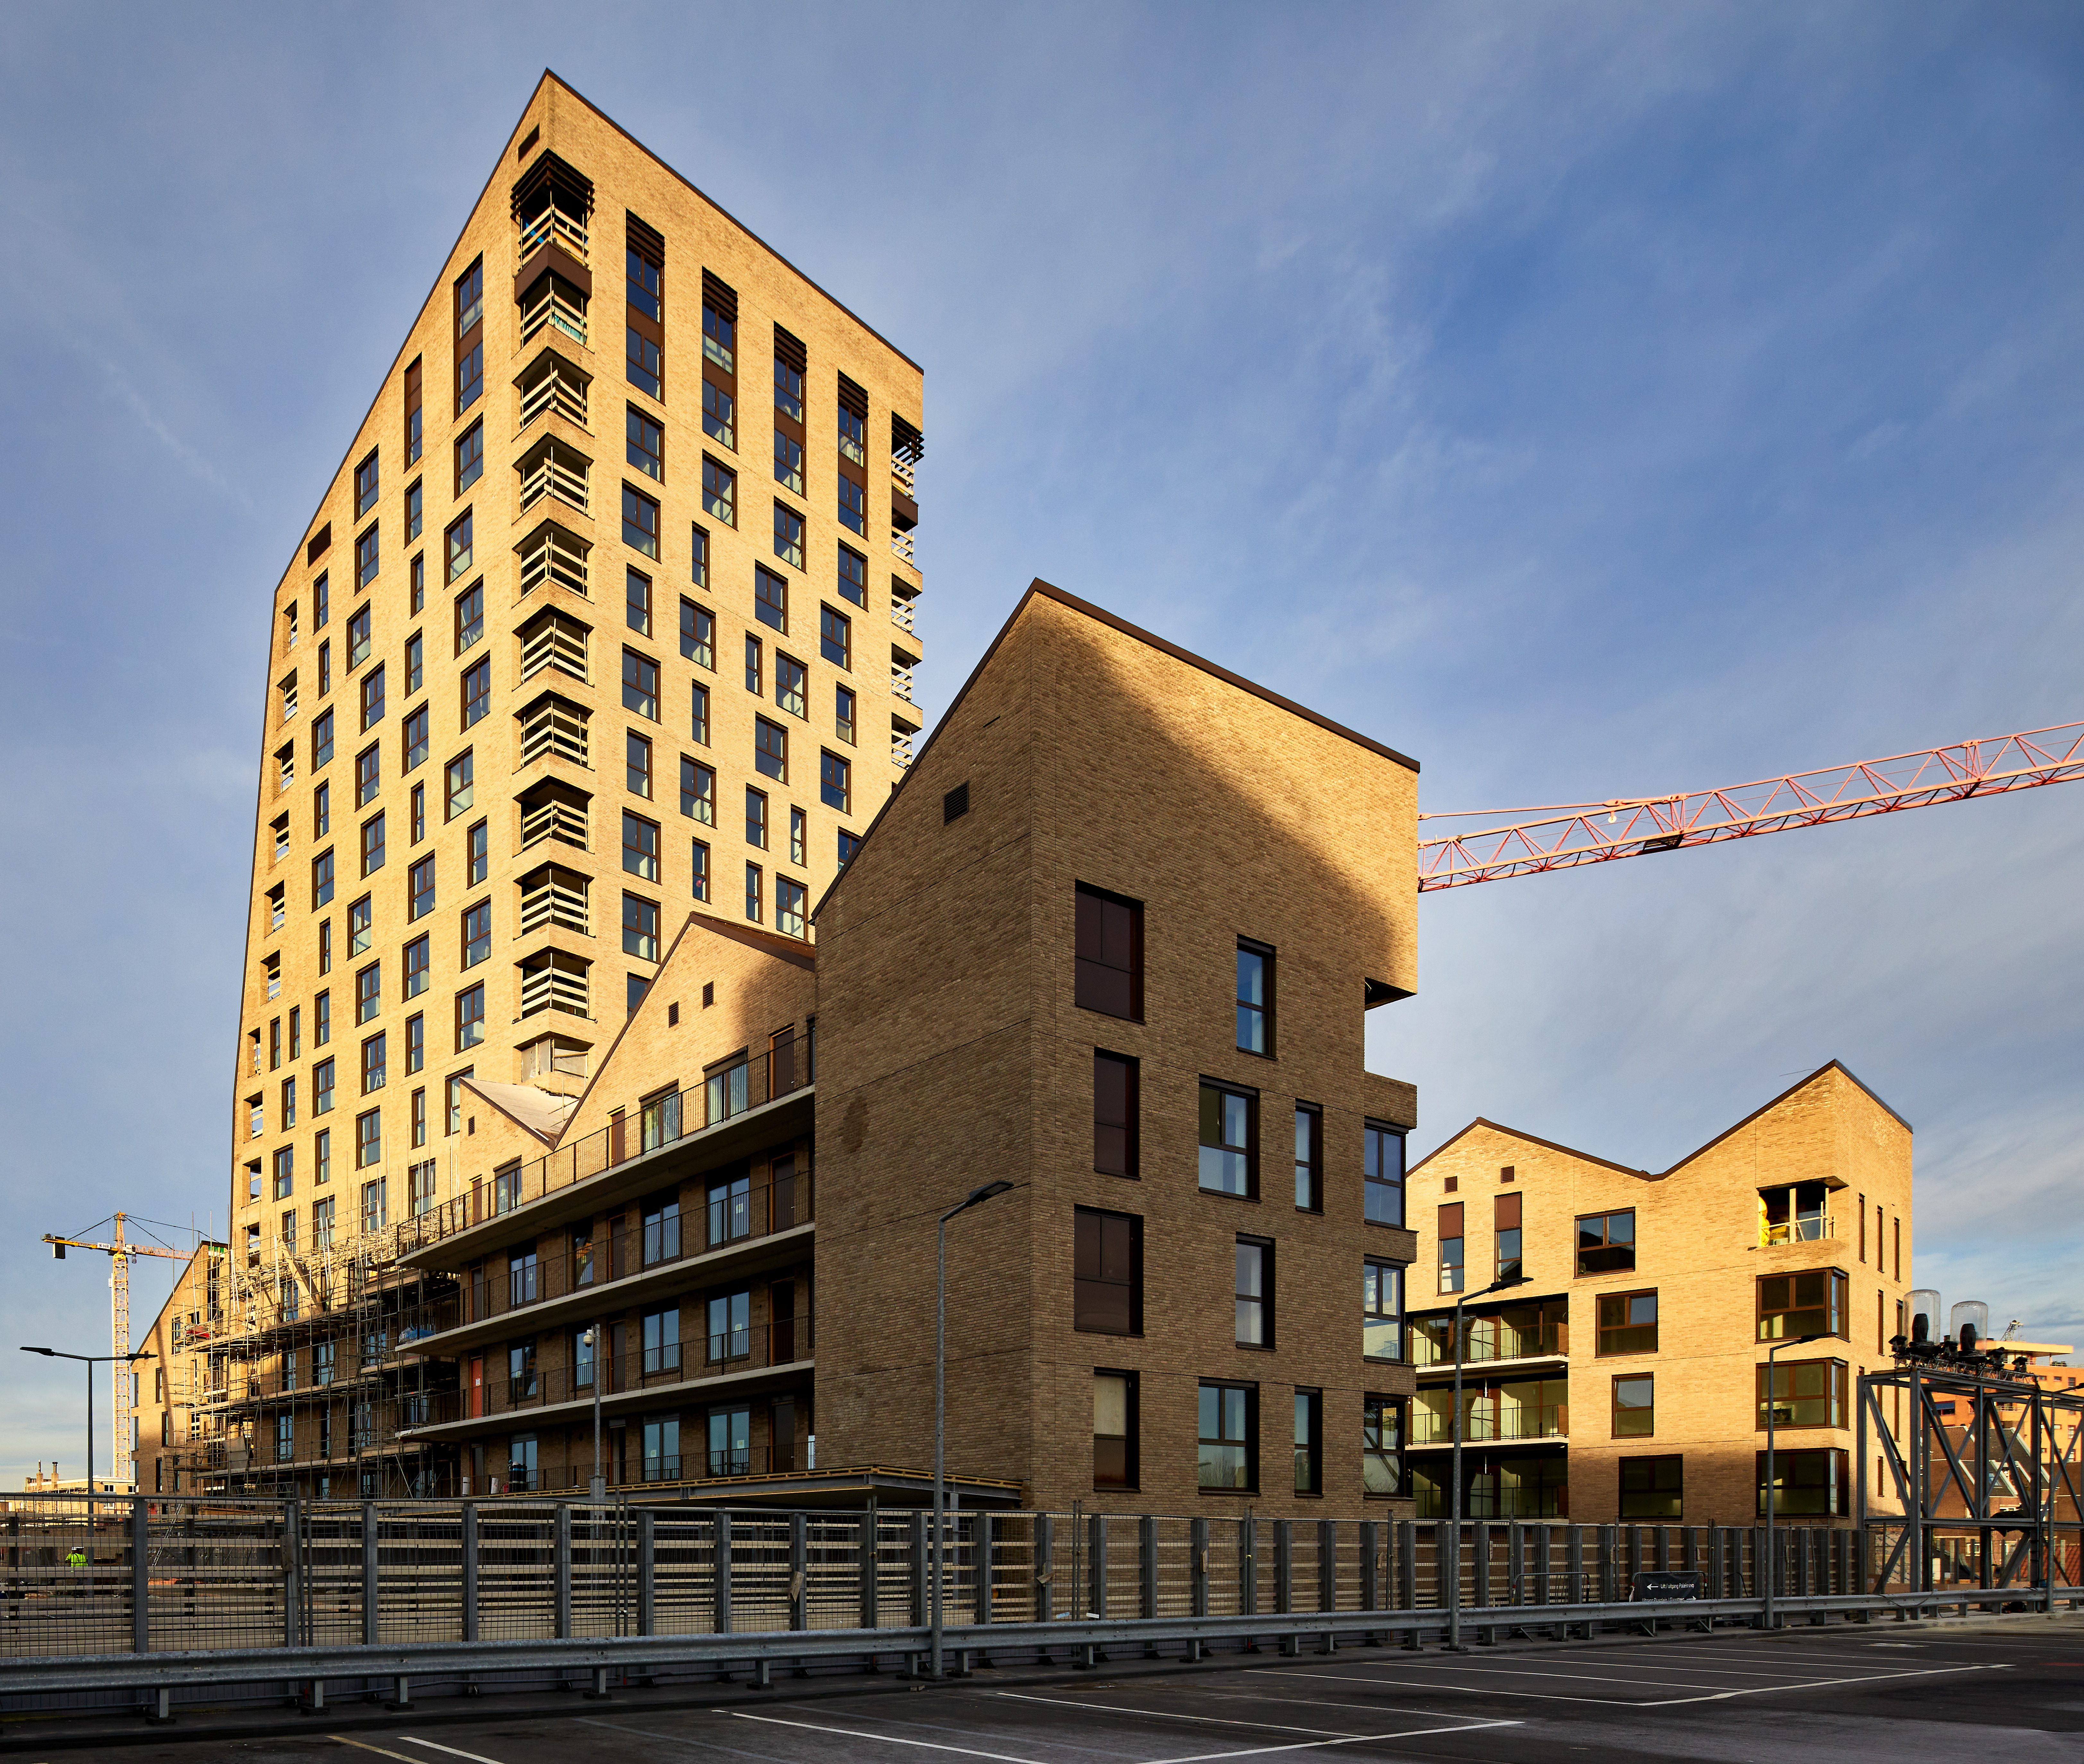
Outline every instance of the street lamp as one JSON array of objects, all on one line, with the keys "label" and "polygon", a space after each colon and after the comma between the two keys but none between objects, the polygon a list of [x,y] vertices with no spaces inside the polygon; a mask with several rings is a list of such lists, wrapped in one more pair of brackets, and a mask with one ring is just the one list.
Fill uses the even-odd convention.
[{"label": "street lamp", "polygon": [[1462,1510],[1463,1385],[1463,1306],[1471,1299],[1528,1283],[1528,1276],[1516,1271],[1473,1293],[1464,1293],[1456,1299],[1454,1312],[1455,1355],[1453,1396],[1450,1546],[1448,1571],[1448,1633],[1446,1651],[1461,1652],[1459,1573]]},{"label": "street lamp", "polygon": [[1776,1468],[1775,1464],[1777,1377],[1774,1357],[1785,1346],[1807,1345],[1823,1338],[1813,1333],[1769,1346],[1767,1356],[1768,1372],[1764,1503],[1764,1560],[1760,1571],[1763,1594],[1764,1627],[1769,1632],[1775,1627],[1774,1597],[1777,1578],[1777,1558],[1774,1544]]},{"label": "street lamp", "polygon": [[[150,1349],[141,1349],[123,1355],[95,1356],[83,1355],[40,1346],[24,1346],[19,1350],[46,1357],[64,1358],[84,1363],[87,1369],[87,1487],[89,1515],[91,1519],[94,1490],[94,1428],[93,1366],[102,1363],[130,1363],[150,1355]],[[120,1428],[120,1417],[112,1418]]]},{"label": "street lamp", "polygon": [[956,1215],[1014,1187],[1010,1181],[997,1181],[973,1189],[964,1201],[941,1216],[937,1227],[937,1286],[933,1540],[931,1553],[930,1646],[930,1676],[937,1680],[942,1677],[942,1533],[945,1503],[944,1461],[945,1428],[945,1250],[947,1223]]},{"label": "street lamp", "polygon": [[593,1461],[589,1487],[589,1499],[598,1505],[605,1499],[605,1489],[602,1452],[602,1370],[599,1344],[602,1338],[602,1326],[597,1322],[582,1333],[581,1339],[590,1352],[593,1395]]}]

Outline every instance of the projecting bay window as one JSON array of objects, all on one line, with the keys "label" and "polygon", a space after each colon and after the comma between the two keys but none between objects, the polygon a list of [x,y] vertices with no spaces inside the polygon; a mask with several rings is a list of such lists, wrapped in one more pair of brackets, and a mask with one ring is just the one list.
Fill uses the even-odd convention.
[{"label": "projecting bay window", "polygon": [[1762,1246],[1816,1241],[1835,1235],[1836,1221],[1828,1209],[1829,1185],[1821,1181],[1769,1187],[1759,1191],[1759,1244]]},{"label": "projecting bay window", "polygon": [[585,514],[589,507],[589,478],[591,461],[567,444],[546,435],[530,448],[516,463],[515,469],[520,479],[520,507],[523,514],[547,497]]},{"label": "projecting bay window", "polygon": [[582,429],[588,426],[589,375],[553,348],[544,348],[521,373],[515,381],[521,397],[521,426],[523,430],[539,417],[553,413]]},{"label": "projecting bay window", "polygon": [[1757,1341],[1796,1340],[1804,1334],[1848,1338],[1848,1278],[1835,1268],[1761,1278],[1757,1279]]},{"label": "projecting bay window", "polygon": [[1791,1362],[1781,1361],[1772,1368],[1771,1395],[1768,1398],[1768,1367],[1761,1362],[1756,1368],[1756,1430],[1765,1431],[1770,1406],[1776,1430],[1814,1427],[1839,1428],[1846,1426],[1847,1366],[1836,1359]]},{"label": "projecting bay window", "polygon": [[560,950],[549,950],[519,963],[522,982],[520,1016],[525,1017],[553,1008],[582,1017],[588,1016],[588,961]]},{"label": "projecting bay window", "polygon": [[522,645],[522,682],[548,669],[557,669],[582,684],[587,681],[587,645],[590,627],[556,609],[546,608],[522,626],[518,634]]},{"label": "projecting bay window", "polygon": [[547,925],[589,935],[588,905],[589,879],[582,873],[553,864],[544,866],[522,878],[519,884],[521,894],[520,935],[526,935]]},{"label": "projecting bay window", "polygon": [[1405,1137],[1401,1129],[1370,1120],[1364,1124],[1364,1212],[1367,1222],[1401,1228],[1405,1223],[1404,1201]]},{"label": "projecting bay window", "polygon": [[562,760],[582,767],[587,765],[587,709],[554,693],[546,693],[519,711],[522,765],[526,765],[544,757]]},{"label": "projecting bay window", "polygon": [[545,521],[531,532],[515,548],[519,563],[520,592],[523,597],[545,585],[561,587],[582,596],[588,596],[590,543],[553,521]]}]

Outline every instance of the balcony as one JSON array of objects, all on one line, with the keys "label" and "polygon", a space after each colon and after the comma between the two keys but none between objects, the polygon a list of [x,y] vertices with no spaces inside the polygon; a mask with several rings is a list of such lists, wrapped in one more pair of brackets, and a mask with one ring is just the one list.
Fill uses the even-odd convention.
[{"label": "balcony", "polygon": [[909,635],[917,636],[915,610],[916,593],[900,592],[894,587],[891,604],[891,620],[895,627]]},{"label": "balcony", "polygon": [[588,597],[588,542],[551,521],[546,521],[529,533],[515,549],[519,559],[520,599],[545,585],[563,587],[582,597]]},{"label": "balcony", "polygon": [[584,227],[553,202],[532,219],[522,222],[519,231],[517,261],[524,262],[540,247],[554,242],[581,264],[587,262],[588,235]]},{"label": "balcony", "polygon": [[[1463,1444],[1565,1439],[1568,1434],[1568,1404],[1523,1404],[1510,1401],[1509,1390],[1505,1401],[1497,1401],[1498,1393],[1480,1393],[1468,1406],[1463,1435]],[[1442,1412],[1421,1406],[1412,1412],[1412,1444],[1414,1448],[1452,1445],[1452,1411]]]},{"label": "balcony", "polygon": [[[1566,1357],[1569,1331],[1565,1304],[1560,1300],[1547,1305],[1508,1308],[1493,1313],[1465,1316],[1463,1364],[1469,1366],[1520,1359]],[[1454,1362],[1453,1317],[1448,1313],[1413,1318],[1409,1322],[1412,1363],[1419,1369],[1451,1368]]]},{"label": "balcony", "polygon": [[567,446],[546,437],[529,451],[515,467],[520,478],[520,507],[523,514],[548,497],[583,515],[589,508],[588,476],[591,462]]},{"label": "balcony", "polygon": [[1836,1237],[1836,1217],[1828,1209],[1829,1183],[1818,1181],[1762,1189],[1759,1194],[1759,1246],[1763,1247],[1820,1241]]},{"label": "balcony", "polygon": [[587,429],[590,377],[552,348],[545,348],[515,381],[521,396],[520,427],[524,430],[539,417],[553,413],[582,430]]},{"label": "balcony", "polygon": [[543,276],[522,299],[521,342],[524,346],[547,329],[584,348],[587,345],[586,296],[579,289],[554,273]]}]

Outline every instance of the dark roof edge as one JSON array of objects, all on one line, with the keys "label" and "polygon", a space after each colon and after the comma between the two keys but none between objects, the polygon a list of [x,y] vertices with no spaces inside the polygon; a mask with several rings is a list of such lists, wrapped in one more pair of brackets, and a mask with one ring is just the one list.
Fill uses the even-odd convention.
[{"label": "dark roof edge", "polygon": [[1407,1182],[1429,1163],[1442,1154],[1463,1138],[1479,1128],[1485,1128],[1511,1138],[1640,1179],[1657,1180],[1649,1171],[1629,1167],[1577,1148],[1551,1141],[1480,1116],[1475,1118],[1410,1168],[1406,1173]]}]

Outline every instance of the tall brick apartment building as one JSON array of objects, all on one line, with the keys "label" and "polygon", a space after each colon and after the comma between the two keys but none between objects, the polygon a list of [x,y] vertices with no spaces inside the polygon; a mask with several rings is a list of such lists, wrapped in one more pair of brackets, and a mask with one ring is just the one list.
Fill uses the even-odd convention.
[{"label": "tall brick apartment building", "polygon": [[[1419,1257],[1413,1272],[1411,1329],[1419,1384],[1411,1454],[1419,1515],[1447,1512],[1452,1411],[1452,1295],[1477,1292],[1508,1270],[1525,1274],[1527,1285],[1470,1303],[1464,1371],[1464,1510],[1470,1516],[1751,1524],[1762,1510],[1767,1403],[1775,1402],[1777,1512],[1812,1522],[1849,1516],[1855,1446],[1854,1380],[1891,1363],[1887,1341],[1904,1330],[1912,1231],[1912,1130],[1844,1066],[1832,1062],[1661,1173],[1636,1170],[1479,1118],[1413,1168],[1409,1180]],[[1780,1351],[1770,1399],[1766,1355]]]},{"label": "tall brick apartment building", "polygon": [[197,1376],[201,1423],[143,1482],[348,1495],[447,1491],[453,1468],[405,1434],[441,1380],[409,1351],[451,1289],[395,1266],[399,1232],[465,1191],[507,1122],[540,1154],[557,1143],[692,905],[798,951],[809,948],[811,903],[837,873],[908,764],[917,729],[914,467],[922,452],[920,368],[553,75],[544,74],[379,386],[271,599],[249,925],[233,1091],[230,1278]]},{"label": "tall brick apartment building", "polygon": [[1356,1512],[1370,1498],[1401,1504],[1409,1394],[1400,1295],[1415,1240],[1404,1223],[1403,1138],[1415,1118],[1413,1088],[1363,1069],[1364,1013],[1414,985],[1416,766],[1401,757],[1039,582],[1023,600],[817,911],[816,951],[723,915],[693,910],[547,1153],[510,1117],[483,1109],[462,1191],[418,1220],[400,1268],[453,1282],[458,1296],[412,1351],[455,1371],[405,1423],[415,1448],[453,1453],[459,1486],[473,1493],[584,1486],[593,1473],[639,1492],[797,1502],[918,1499],[930,1450],[935,1216],[989,1181],[1014,1185],[950,1228],[949,1464],[968,1499],[1150,1510]]}]

